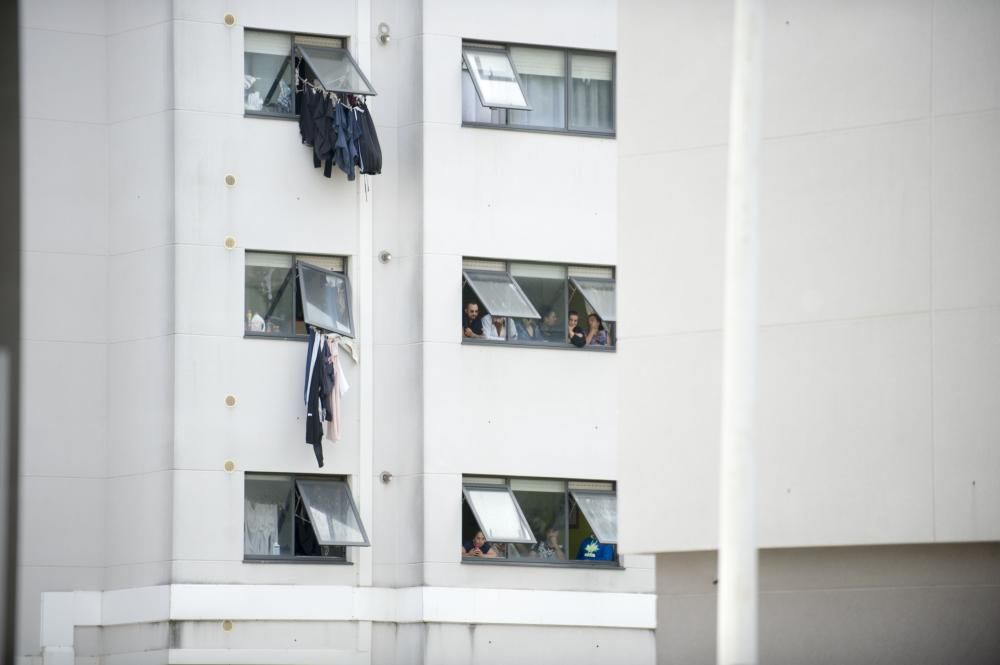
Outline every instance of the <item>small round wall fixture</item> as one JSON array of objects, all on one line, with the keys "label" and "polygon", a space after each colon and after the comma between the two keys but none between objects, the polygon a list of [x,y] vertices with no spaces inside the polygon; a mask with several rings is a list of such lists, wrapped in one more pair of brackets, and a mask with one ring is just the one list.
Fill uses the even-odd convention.
[{"label": "small round wall fixture", "polygon": [[390,26],[384,22],[380,22],[378,25],[378,39],[383,45],[387,45],[391,39],[391,35]]},{"label": "small round wall fixture", "polygon": [[231,13],[226,13],[223,18],[223,23],[228,27],[233,27],[236,23],[236,17]]},{"label": "small round wall fixture", "polygon": [[237,181],[236,176],[232,174],[227,174],[225,177],[225,184],[231,187],[236,185]]},{"label": "small round wall fixture", "polygon": [[225,403],[227,407],[234,407],[237,403],[237,399],[235,395],[230,394],[225,397]]},{"label": "small round wall fixture", "polygon": [[228,472],[232,472],[235,468],[235,462],[231,460],[226,460],[224,464],[224,469]]},{"label": "small round wall fixture", "polygon": [[230,250],[234,249],[237,244],[236,238],[230,235],[225,237],[224,241],[224,245],[225,249]]},{"label": "small round wall fixture", "polygon": [[232,630],[233,628],[233,622],[230,620],[224,620],[222,623],[222,629],[227,632]]},{"label": "small round wall fixture", "polygon": [[387,250],[381,250],[378,255],[378,259],[381,263],[385,264],[392,260],[392,254]]}]

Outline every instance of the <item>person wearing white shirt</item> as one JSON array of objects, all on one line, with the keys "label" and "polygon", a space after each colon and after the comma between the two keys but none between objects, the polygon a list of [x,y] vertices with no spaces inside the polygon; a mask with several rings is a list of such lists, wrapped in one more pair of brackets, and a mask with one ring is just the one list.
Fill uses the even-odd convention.
[{"label": "person wearing white shirt", "polygon": [[509,339],[513,340],[517,338],[517,331],[511,320],[507,317],[495,317],[487,313],[483,318],[483,327],[484,339],[491,340],[508,341],[508,328],[510,334]]}]

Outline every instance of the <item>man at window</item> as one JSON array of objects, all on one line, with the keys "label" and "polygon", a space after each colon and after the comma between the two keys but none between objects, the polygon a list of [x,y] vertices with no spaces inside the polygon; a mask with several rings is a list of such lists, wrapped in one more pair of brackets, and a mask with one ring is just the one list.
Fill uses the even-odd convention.
[{"label": "man at window", "polygon": [[508,330],[510,334],[509,339],[516,339],[518,335],[516,330],[507,317],[497,317],[487,314],[483,319],[483,328],[485,339],[504,341],[508,339]]},{"label": "man at window", "polygon": [[469,338],[484,338],[483,319],[479,319],[479,305],[475,301],[467,302],[463,314],[463,336]]}]

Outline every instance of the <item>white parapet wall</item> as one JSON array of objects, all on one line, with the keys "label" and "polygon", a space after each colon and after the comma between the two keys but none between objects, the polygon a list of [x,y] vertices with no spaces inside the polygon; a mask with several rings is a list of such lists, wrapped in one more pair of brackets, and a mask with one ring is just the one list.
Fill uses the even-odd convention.
[{"label": "white parapet wall", "polygon": [[[41,641],[44,665],[70,665],[76,662],[75,630],[82,627],[108,627],[169,622],[231,622],[222,628],[229,629],[237,622],[368,622],[367,630],[359,630],[356,653],[371,652],[370,622],[401,624],[448,624],[652,630],[656,627],[656,595],[639,593],[610,593],[473,588],[427,587],[394,588],[337,586],[251,585],[189,585],[179,584],[110,591],[49,592],[42,594]],[[278,652],[282,663],[328,662],[335,655],[344,658],[345,649],[278,649],[263,647],[233,649],[174,648],[161,644],[168,663],[268,663]]]}]

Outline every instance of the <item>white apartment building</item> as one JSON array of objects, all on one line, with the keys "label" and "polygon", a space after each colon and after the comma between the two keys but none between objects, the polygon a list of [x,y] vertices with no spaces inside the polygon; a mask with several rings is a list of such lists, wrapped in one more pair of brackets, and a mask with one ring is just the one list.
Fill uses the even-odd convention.
[{"label": "white apartment building", "polygon": [[[19,658],[21,663],[364,663],[655,662],[654,557],[619,553],[616,538],[620,379],[614,292],[618,273],[617,6],[601,0],[485,3],[450,0],[22,0],[21,5],[23,200],[23,331]],[[382,149],[381,173],[349,180],[336,165],[327,179],[299,135],[297,77],[337,92],[364,94]],[[339,334],[339,439],[322,441],[323,466],[307,443],[306,372],[309,327]],[[607,320],[585,349],[568,343],[569,310]],[[458,320],[469,301],[491,316],[494,339],[466,338]],[[492,546],[464,554],[481,529]]]},{"label": "white apartment building", "polygon": [[[757,530],[760,547],[760,663],[1000,663],[1000,245],[1000,2],[875,0],[867,2],[766,2],[759,275],[759,360],[757,417]],[[639,0],[618,3],[619,160],[618,235],[620,346],[619,470],[622,550],[656,554],[657,663],[714,664],[725,203],[733,2],[663,2]]]}]

